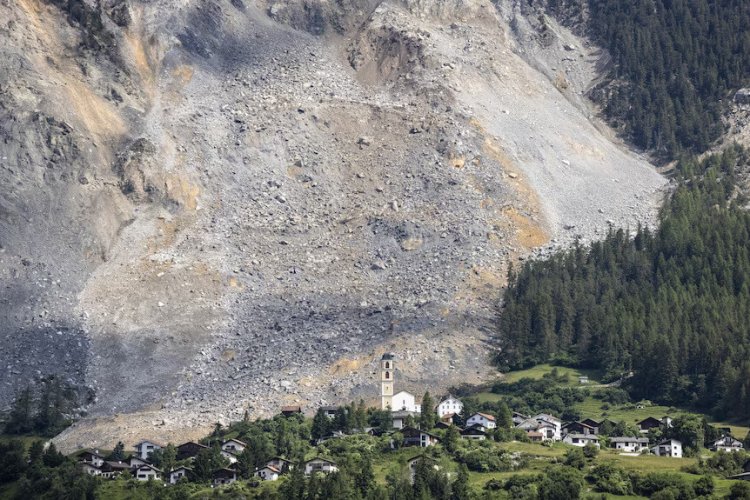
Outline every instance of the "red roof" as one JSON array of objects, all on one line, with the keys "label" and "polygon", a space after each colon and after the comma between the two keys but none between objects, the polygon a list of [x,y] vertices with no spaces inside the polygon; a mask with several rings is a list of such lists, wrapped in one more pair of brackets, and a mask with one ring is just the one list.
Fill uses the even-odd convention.
[{"label": "red roof", "polygon": [[481,416],[491,421],[495,421],[495,417],[492,415],[491,415],[484,413],[478,412],[476,414]]}]

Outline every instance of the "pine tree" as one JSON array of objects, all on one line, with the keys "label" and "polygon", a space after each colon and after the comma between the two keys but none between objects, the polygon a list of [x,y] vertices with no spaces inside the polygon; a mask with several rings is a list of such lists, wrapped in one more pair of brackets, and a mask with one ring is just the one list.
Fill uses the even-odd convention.
[{"label": "pine tree", "polygon": [[331,433],[331,429],[332,425],[328,417],[323,409],[319,408],[315,415],[313,419],[311,430],[311,435],[314,440],[317,440],[327,436]]},{"label": "pine tree", "polygon": [[419,422],[421,429],[426,430],[432,429],[436,424],[438,419],[435,410],[435,404],[428,390],[422,398],[421,411]]},{"label": "pine tree", "polygon": [[512,413],[506,402],[502,399],[498,404],[496,417],[497,421],[497,427],[500,429],[507,429],[513,426]]},{"label": "pine tree", "polygon": [[25,434],[32,430],[33,415],[32,408],[32,389],[28,386],[21,391],[14,402],[12,409],[5,427],[6,434]]},{"label": "pine tree", "polygon": [[106,458],[107,460],[112,461],[121,461],[125,459],[124,445],[120,440],[116,445],[110,454]]},{"label": "pine tree", "polygon": [[446,431],[443,440],[443,445],[446,451],[450,453],[454,453],[457,449],[460,438],[460,434],[457,427],[455,425],[451,425]]}]

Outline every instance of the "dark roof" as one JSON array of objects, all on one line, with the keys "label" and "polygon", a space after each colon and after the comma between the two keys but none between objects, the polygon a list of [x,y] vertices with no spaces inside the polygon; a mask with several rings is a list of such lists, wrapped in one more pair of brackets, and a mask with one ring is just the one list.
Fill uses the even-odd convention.
[{"label": "dark roof", "polygon": [[422,454],[414,456],[411,458],[407,459],[407,462],[410,462],[421,459],[427,461],[434,462],[438,462],[438,460],[430,456]]},{"label": "dark roof", "polygon": [[405,427],[400,430],[400,431],[404,436],[408,436],[418,434],[425,434],[435,439],[440,440],[440,438],[426,431],[425,431],[411,427]]},{"label": "dark roof", "polygon": [[381,358],[381,360],[391,360],[395,357],[393,353],[384,353]]},{"label": "dark roof", "polygon": [[650,416],[636,423],[639,425],[646,423],[655,423],[661,426],[662,422],[661,420],[660,420]]},{"label": "dark roof", "polygon": [[595,428],[590,425],[586,424],[582,422],[569,422],[562,426],[562,428],[567,428],[575,426],[579,426],[590,429],[594,429]]},{"label": "dark roof", "polygon": [[178,449],[189,446],[195,446],[203,448],[208,448],[208,446],[196,442],[190,441],[185,443],[181,444],[176,447]]},{"label": "dark roof", "polygon": [[461,431],[460,432],[461,435],[486,435],[486,433],[481,426],[476,426],[476,425],[465,429]]},{"label": "dark roof", "polygon": [[222,468],[213,472],[212,475],[213,478],[220,477],[232,477],[236,476],[236,470],[227,468]]},{"label": "dark roof", "polygon": [[284,413],[301,413],[301,406],[297,405],[291,405],[287,406],[282,406],[281,408],[281,412]]},{"label": "dark roof", "polygon": [[313,461],[317,460],[326,462],[332,464],[332,465],[336,465],[336,462],[333,461],[322,457],[320,457],[319,456],[305,461],[304,463],[306,464]]},{"label": "dark roof", "polygon": [[341,407],[337,406],[321,406],[320,409],[324,411],[339,411],[337,410]]},{"label": "dark roof", "polygon": [[107,461],[102,465],[102,469],[107,468],[111,470],[127,470],[131,468],[131,467],[128,463],[120,461]]},{"label": "dark roof", "polygon": [[580,421],[580,422],[590,426],[593,427],[599,427],[602,423],[590,418],[587,418]]}]

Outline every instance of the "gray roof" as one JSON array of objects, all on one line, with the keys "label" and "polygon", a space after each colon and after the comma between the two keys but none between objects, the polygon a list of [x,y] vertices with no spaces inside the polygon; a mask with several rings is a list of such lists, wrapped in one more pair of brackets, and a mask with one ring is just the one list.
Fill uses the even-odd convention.
[{"label": "gray roof", "polygon": [[599,439],[596,435],[588,434],[572,433],[568,433],[570,434],[566,434],[566,437],[594,440],[598,441]]},{"label": "gray roof", "polygon": [[395,355],[392,353],[384,353],[381,358],[381,360],[390,360],[394,359]]},{"label": "gray roof", "polygon": [[612,437],[614,438],[610,438],[610,442],[615,442],[613,443],[622,442],[629,442],[646,443],[650,442],[648,438],[640,437]]}]

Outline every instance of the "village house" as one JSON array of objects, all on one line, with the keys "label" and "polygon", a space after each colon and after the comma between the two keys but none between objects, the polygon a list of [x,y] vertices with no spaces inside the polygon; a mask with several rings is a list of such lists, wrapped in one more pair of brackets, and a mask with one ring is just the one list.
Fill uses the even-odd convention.
[{"label": "village house", "polygon": [[231,465],[235,464],[238,460],[238,456],[232,452],[223,450],[221,450],[220,453],[225,459],[229,461],[230,465]]},{"label": "village house", "polygon": [[580,434],[587,434],[595,435],[596,433],[594,428],[588,425],[581,422],[571,422],[564,425],[561,429],[562,433],[565,434],[575,433]]},{"label": "village house", "polygon": [[215,488],[217,486],[231,484],[237,481],[237,474],[236,470],[228,468],[222,468],[213,472],[212,477],[212,484]]},{"label": "village house", "polygon": [[281,457],[276,456],[272,458],[266,462],[266,466],[272,467],[280,471],[281,475],[289,471],[293,468],[293,463],[290,461]]},{"label": "village house", "polygon": [[415,396],[406,391],[400,391],[393,396],[392,401],[392,411],[406,411],[416,413],[421,413],[421,405],[416,404]]},{"label": "village house", "polygon": [[406,426],[406,422],[408,417],[415,419],[419,417],[419,413],[414,412],[410,411],[394,411],[391,413],[392,421],[392,427],[396,429],[401,429]]},{"label": "village house", "polygon": [[148,460],[150,454],[156,450],[160,449],[163,447],[156,443],[149,441],[145,440],[141,441],[135,445],[135,456],[143,460]]},{"label": "village house", "polygon": [[727,452],[742,451],[744,447],[744,444],[730,435],[726,435],[712,444],[710,448],[713,451],[723,451]]},{"label": "village house", "polygon": [[636,424],[638,427],[641,433],[646,433],[652,429],[664,429],[672,427],[672,418],[668,416],[665,416],[660,420],[653,417],[648,417],[641,421]]},{"label": "village house", "polygon": [[642,420],[636,424],[638,428],[641,433],[646,433],[652,429],[660,429],[662,424],[661,420],[657,419],[653,417],[648,417]]},{"label": "village house", "polygon": [[512,411],[512,421],[514,426],[517,426],[525,421],[529,419],[529,416],[514,411],[513,413]]},{"label": "village house", "polygon": [[463,403],[458,399],[449,394],[443,398],[437,406],[437,414],[441,419],[445,416],[451,414],[460,414],[463,409]]},{"label": "village house", "polygon": [[579,384],[584,385],[590,384],[589,383],[589,377],[584,375],[578,376]]},{"label": "village house", "polygon": [[739,474],[730,477],[730,479],[749,481],[750,481],[750,460],[747,460],[743,466],[743,472]]},{"label": "village house", "polygon": [[97,466],[89,462],[79,462],[78,464],[80,469],[85,473],[92,476],[98,476],[102,473],[101,469]]},{"label": "village house", "polygon": [[176,447],[177,457],[176,457],[178,461],[185,460],[189,458],[193,458],[197,455],[200,450],[209,448],[205,445],[190,441],[182,444]]},{"label": "village house", "polygon": [[282,406],[281,409],[281,415],[286,416],[300,415],[302,412],[301,406],[297,405],[289,405],[287,406]]},{"label": "village house", "polygon": [[588,426],[592,429],[594,434],[599,434],[599,430],[601,423],[595,420],[590,418],[586,418],[586,419],[580,421],[580,423]]},{"label": "village house", "polygon": [[104,478],[110,479],[118,476],[126,472],[130,473],[132,468],[128,462],[118,461],[106,461],[101,467],[101,476]]},{"label": "village house", "polygon": [[326,417],[327,417],[332,420],[335,418],[336,414],[339,409],[339,407],[335,406],[323,406],[319,408],[322,410]]},{"label": "village house", "polygon": [[314,473],[326,473],[337,472],[338,468],[335,462],[320,457],[316,457],[304,463],[305,471],[305,475],[310,475]]},{"label": "village house", "polygon": [[574,446],[583,447],[590,444],[600,448],[599,439],[596,435],[592,434],[570,433],[563,438],[563,442]]},{"label": "village house", "polygon": [[478,424],[476,424],[461,431],[460,430],[461,439],[486,440],[486,433],[483,427]]},{"label": "village house", "polygon": [[486,430],[490,430],[496,428],[496,421],[495,416],[484,413],[478,412],[469,417],[466,422],[466,426],[469,427],[475,425],[479,425]]},{"label": "village house", "polygon": [[146,464],[147,465],[142,465],[132,470],[133,475],[138,481],[159,480],[161,476],[162,472],[154,466]]},{"label": "village house", "polygon": [[133,455],[135,456],[131,456],[126,460],[124,461],[131,469],[139,467],[143,465],[149,465],[149,461],[145,460],[142,459],[137,456]]},{"label": "village house", "polygon": [[639,453],[648,448],[649,441],[648,438],[642,437],[637,438],[635,437],[614,437],[610,439],[610,443],[613,448],[627,453]]},{"label": "village house", "polygon": [[220,446],[223,451],[229,452],[235,455],[239,455],[247,446],[247,444],[239,440],[235,439],[229,439]]},{"label": "village house", "polygon": [[275,467],[267,465],[261,468],[260,468],[255,471],[254,476],[258,477],[262,480],[267,481],[274,481],[278,480],[281,471]]},{"label": "village house", "polygon": [[77,455],[77,460],[82,463],[90,464],[97,468],[102,466],[106,460],[103,456],[99,455],[97,451],[85,450]]},{"label": "village house", "polygon": [[185,478],[189,478],[190,474],[192,474],[192,469],[184,466],[180,466],[169,473],[169,484],[177,484],[181,479]]},{"label": "village house", "polygon": [[666,456],[676,458],[681,458],[683,455],[682,448],[682,444],[680,441],[673,439],[669,439],[660,442],[655,446],[650,449],[652,453],[658,456]]},{"label": "village house", "polygon": [[436,436],[425,431],[411,427],[406,427],[400,431],[404,438],[403,446],[406,447],[411,446],[428,447],[439,443],[440,439]]},{"label": "village house", "polygon": [[531,417],[515,427],[527,431],[527,435],[530,430],[543,433],[543,440],[545,441],[549,440],[558,441],[562,440],[562,422],[557,418],[547,414],[538,414],[538,415]]},{"label": "village house", "polygon": [[545,440],[545,436],[542,432],[534,431],[527,431],[527,436],[531,442],[538,443],[544,442]]}]

